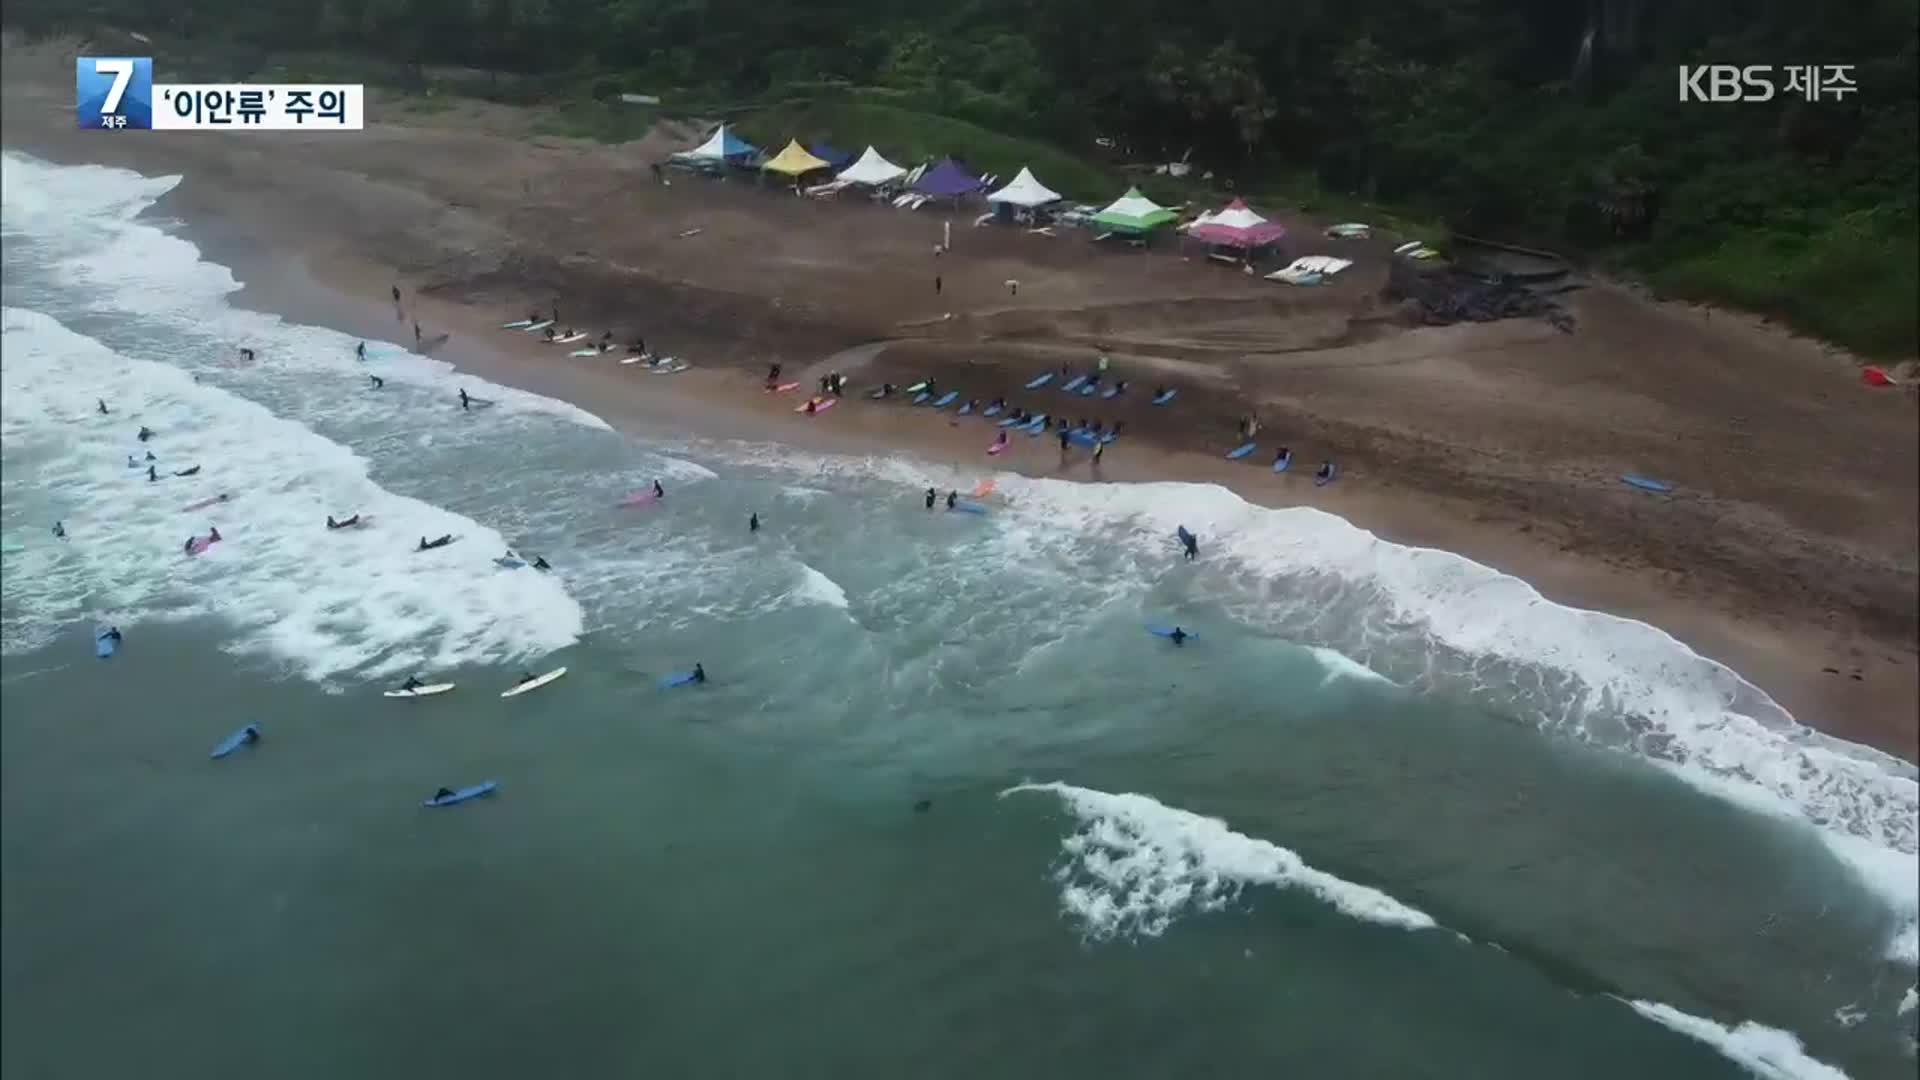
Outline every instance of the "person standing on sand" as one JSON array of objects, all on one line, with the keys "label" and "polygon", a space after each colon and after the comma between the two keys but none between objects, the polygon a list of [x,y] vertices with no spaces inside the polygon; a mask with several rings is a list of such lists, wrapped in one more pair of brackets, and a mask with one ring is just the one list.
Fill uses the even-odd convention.
[{"label": "person standing on sand", "polygon": [[422,334],[420,326],[416,320],[413,324],[413,334],[418,345],[421,340]]},{"label": "person standing on sand", "polygon": [[1058,439],[1061,457],[1063,464],[1068,456],[1070,436],[1068,431],[1063,425],[1058,432]]},{"label": "person standing on sand", "polygon": [[392,286],[391,293],[393,301],[397,308],[402,304],[402,295],[399,286],[396,284]]},{"label": "person standing on sand", "polygon": [[1092,467],[1097,470],[1100,465],[1106,443],[1103,441],[1097,441],[1094,448],[1091,463]]},{"label": "person standing on sand", "polygon": [[943,291],[943,280],[940,275],[936,275],[934,284],[936,295],[941,295]]}]

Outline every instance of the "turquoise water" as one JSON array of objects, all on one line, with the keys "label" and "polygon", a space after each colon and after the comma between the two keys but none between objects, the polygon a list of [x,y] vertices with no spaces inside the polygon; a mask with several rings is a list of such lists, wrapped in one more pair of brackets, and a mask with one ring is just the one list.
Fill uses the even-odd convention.
[{"label": "turquoise water", "polygon": [[[10,1075],[520,1076],[562,1068],[583,1075],[1163,1075],[1172,1072],[1494,1077],[1911,1075],[1913,967],[1898,957],[1909,911],[1864,869],[1911,862],[1913,770],[1806,733],[1751,687],[1647,628],[1554,608],[1483,567],[1381,544],[1322,514],[1263,511],[1185,484],[1104,490],[1004,477],[986,517],[924,511],[918,492],[974,482],[908,461],[832,459],[663,431],[619,436],[588,415],[390,348],[357,366],[350,338],[227,307],[231,276],[137,213],[170,185],[105,170],[60,170],[6,158],[4,674],[0,678],[5,1068]],[[500,791],[454,810],[420,809],[432,790],[493,778]],[[414,671],[456,692],[406,703],[376,693]],[[499,699],[520,673],[566,665],[568,676],[531,696]],[[1168,540],[1174,518],[1202,532],[1207,557],[1188,567]],[[249,719],[266,738],[219,763],[206,750]],[[1205,635],[1179,651],[1141,627],[1175,620]],[[124,628],[122,655],[92,658],[95,621]],[[663,692],[658,677],[699,661],[709,685]],[[547,575],[492,564],[507,549],[553,562]],[[669,495],[655,508],[617,505],[658,477]],[[226,539],[195,559],[179,546],[212,524]],[[350,536],[319,524],[358,510],[375,520]],[[124,466],[152,446],[164,481]],[[421,555],[414,542],[446,532],[459,542]],[[462,413],[458,387],[496,404]]]}]

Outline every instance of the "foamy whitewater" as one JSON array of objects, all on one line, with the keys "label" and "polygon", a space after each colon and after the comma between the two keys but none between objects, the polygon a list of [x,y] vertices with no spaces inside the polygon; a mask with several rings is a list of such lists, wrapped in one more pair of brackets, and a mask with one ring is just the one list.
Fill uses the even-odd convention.
[{"label": "foamy whitewater", "polygon": [[[974,866],[944,889],[981,888],[1011,851],[1045,876],[1056,968],[1127,947],[1168,960],[1235,934],[1288,961],[1250,966],[1245,994],[1265,996],[1263,979],[1318,981],[1330,1002],[1336,976],[1398,985],[1441,970],[1499,1001],[1571,1011],[1535,1018],[1543,1032],[1563,1023],[1689,1076],[1700,1046],[1751,1076],[1827,1079],[1912,1061],[1920,872],[1920,786],[1911,764],[1807,729],[1749,682],[1651,625],[1550,603],[1527,583],[1446,552],[1395,546],[1320,510],[1258,508],[1215,486],[1092,485],[1000,475],[988,516],[922,512],[918,491],[970,487],[980,477],[897,457],[824,457],[781,447],[645,432],[630,440],[576,407],[466,376],[451,362],[356,338],[230,305],[240,283],[165,224],[139,217],[182,181],[7,155],[3,168],[7,287],[0,366],[7,687],[81,677],[95,623],[127,632],[124,674],[156,635],[206,633],[237,672],[278,681],[287,703],[311,686],[338,700],[422,671],[487,686],[563,663],[574,673],[538,698],[609,710],[603,723],[557,713],[477,768],[557,769],[549,755],[614,758],[607,732],[687,730],[695,748],[647,746],[630,760],[677,763],[647,784],[618,776],[562,786],[571,793],[687,790],[649,815],[613,806],[545,827],[572,836],[611,821],[627,831],[750,812],[770,786],[815,782],[835,796],[764,835],[744,826],[714,842],[742,875],[747,851],[792,851],[846,876],[845,896],[886,895],[901,879],[852,869],[875,840],[815,833],[862,784],[951,782],[926,824],[967,821],[963,841],[930,830],[922,858]],[[716,756],[732,743],[767,747],[780,768],[725,796]],[[927,949],[909,903],[862,917],[875,942]],[[701,659],[718,677],[697,696],[657,697],[655,676]],[[804,911],[812,886],[785,881],[718,891],[786,897],[807,935],[834,918]],[[1203,633],[1175,657],[1139,625],[1171,619]],[[437,746],[487,745],[490,716],[465,714]],[[951,912],[939,938],[961,944],[994,931]],[[1178,525],[1201,535],[1199,564],[1173,557]],[[552,560],[551,574],[499,566],[507,552]],[[1019,891],[1004,884],[959,906],[1015,905]],[[655,505],[622,504],[657,478],[669,494]],[[938,970],[1020,967],[967,955]],[[404,756],[409,735],[382,730],[382,755]],[[223,539],[196,556],[182,548],[213,526]],[[359,513],[366,527],[329,532],[322,522]],[[1520,1065],[1455,1060],[1475,1076]],[[529,832],[516,842],[545,851],[555,833]],[[779,924],[765,908],[725,925]],[[456,543],[420,553],[416,541],[448,534]],[[491,405],[462,412],[459,389]],[[658,867],[662,884],[694,870]]]}]

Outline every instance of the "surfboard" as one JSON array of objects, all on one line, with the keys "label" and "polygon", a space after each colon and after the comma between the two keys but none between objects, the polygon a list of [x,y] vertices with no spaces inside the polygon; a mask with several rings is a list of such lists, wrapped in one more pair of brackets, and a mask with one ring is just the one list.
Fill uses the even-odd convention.
[{"label": "surfboard", "polygon": [[928,392],[922,391],[915,395],[911,403],[916,406],[921,405],[927,402],[931,396]]},{"label": "surfboard", "polygon": [[422,801],[422,806],[427,807],[446,807],[491,794],[498,787],[495,781],[489,780],[481,783],[458,789],[446,796],[434,796]]},{"label": "surfboard", "polygon": [[1166,390],[1152,399],[1151,404],[1155,406],[1163,406],[1169,403],[1178,394],[1178,388]]},{"label": "surfboard", "polygon": [[1110,387],[1106,390],[1102,392],[1100,396],[1104,399],[1111,399],[1119,395],[1120,389],[1117,387]]},{"label": "surfboard", "polygon": [[1324,486],[1333,482],[1337,477],[1337,467],[1329,461],[1327,474],[1323,476],[1316,474],[1314,482],[1316,486]]},{"label": "surfboard", "polygon": [[1621,481],[1638,489],[1654,493],[1666,494],[1673,492],[1673,486],[1662,481],[1636,474],[1625,474],[1620,477]]},{"label": "surfboard", "polygon": [[424,553],[428,551],[439,550],[443,549],[457,542],[460,537],[454,536],[443,544],[435,545],[425,548],[421,548],[417,546],[413,549],[415,553]]},{"label": "surfboard", "polygon": [[622,358],[619,362],[622,365],[630,365],[644,362],[651,363],[652,359],[650,356],[643,354],[630,354]]},{"label": "surfboard", "polygon": [[951,390],[932,403],[935,409],[942,409],[953,402],[959,395],[959,391],[955,390]]},{"label": "surfboard", "polygon": [[391,690],[383,692],[383,696],[389,698],[413,698],[431,696],[447,692],[455,688],[455,684],[450,683],[430,684],[410,689]]},{"label": "surfboard", "polygon": [[[834,406],[838,399],[830,397],[816,397],[809,400],[814,406],[814,415],[826,411]],[[806,413],[808,403],[803,403],[793,410],[798,413]]]},{"label": "surfboard", "polygon": [[993,478],[989,477],[978,482],[971,493],[974,498],[981,498],[991,494],[995,490],[996,482]]},{"label": "surfboard", "polygon": [[973,402],[970,401],[963,404],[955,415],[962,416],[970,415],[973,411]]},{"label": "surfboard", "polygon": [[1251,454],[1257,447],[1257,442],[1249,441],[1225,453],[1225,458],[1235,460],[1244,458]]},{"label": "surfboard", "polygon": [[587,339],[588,334],[586,332],[576,331],[574,333],[549,339],[545,343],[554,344],[568,344]]},{"label": "surfboard", "polygon": [[1086,380],[1087,376],[1083,374],[1074,377],[1061,387],[1062,392],[1076,392]]},{"label": "surfboard", "polygon": [[213,748],[209,758],[216,759],[224,758],[240,747],[247,744],[249,734],[257,736],[260,730],[257,723],[249,723],[223,740]]},{"label": "surfboard", "polygon": [[689,369],[690,364],[679,361],[669,361],[668,363],[649,369],[651,374],[660,375],[669,375],[679,373]]},{"label": "surfboard", "polygon": [[191,512],[201,510],[220,503],[231,501],[233,496],[225,493],[195,502],[181,508],[183,512]]},{"label": "surfboard", "polygon": [[496,557],[493,561],[502,568],[509,569],[516,569],[526,567],[527,563],[516,558],[504,557]]},{"label": "surfboard", "polygon": [[1004,428],[1011,427],[1017,425],[1023,425],[1029,421],[1020,419],[1016,417],[1010,417],[1001,421],[998,426]]},{"label": "surfboard", "polygon": [[[1145,627],[1152,634],[1163,637],[1171,638],[1175,628],[1168,626],[1150,624]],[[1199,635],[1195,632],[1188,630],[1184,632],[1184,640],[1197,640]]]},{"label": "surfboard", "polygon": [[1046,372],[1039,375],[1025,384],[1026,389],[1038,389],[1044,386],[1054,378],[1054,372]]},{"label": "surfboard", "polygon": [[571,357],[579,358],[596,356],[600,354],[601,350],[594,348],[588,348],[570,351],[568,355]]},{"label": "surfboard", "polygon": [[187,469],[176,471],[171,474],[175,477],[190,477],[198,474],[202,466],[196,465]]},{"label": "surfboard", "polygon": [[925,390],[928,385],[926,381],[922,381],[905,388],[904,392],[910,394],[919,393]]},{"label": "surfboard", "polygon": [[1097,384],[1089,383],[1080,388],[1079,394],[1084,397],[1089,397],[1094,395],[1098,389]]},{"label": "surfboard", "polygon": [[206,551],[217,541],[204,537],[194,537],[186,549],[188,555],[197,555]]},{"label": "surfboard", "polygon": [[534,679],[517,685],[500,694],[501,698],[511,698],[544,686],[565,675],[568,669],[563,666],[541,675]]},{"label": "surfboard", "polygon": [[643,490],[630,493],[618,504],[625,507],[637,507],[650,505],[658,501],[659,496],[650,490]]},{"label": "surfboard", "polygon": [[766,387],[767,392],[774,393],[785,393],[796,389],[800,384],[797,382],[788,382],[773,386]]},{"label": "surfboard", "polygon": [[555,324],[553,320],[549,319],[527,324],[521,328],[526,332],[531,333],[537,333]]},{"label": "surfboard", "polygon": [[95,638],[96,656],[103,659],[112,657],[117,652],[118,642],[105,631],[98,631]]},{"label": "surfboard", "polygon": [[1010,444],[1005,442],[995,442],[989,447],[987,452],[991,455],[998,455],[1004,452]]},{"label": "surfboard", "polygon": [[979,504],[965,500],[957,500],[951,509],[956,511],[977,514],[987,514],[987,508]]},{"label": "surfboard", "polygon": [[1292,455],[1288,454],[1284,456],[1277,458],[1272,467],[1273,473],[1283,473],[1289,469]]},{"label": "surfboard", "polygon": [[1002,410],[1002,405],[994,404],[981,411],[981,416],[989,418],[998,415]]},{"label": "surfboard", "polygon": [[693,671],[686,671],[671,674],[663,678],[660,684],[662,688],[676,688],[694,683],[696,679]]},{"label": "surfboard", "polygon": [[1046,432],[1048,417],[1043,413],[1025,428],[1029,437],[1038,437]]},{"label": "surfboard", "polygon": [[533,325],[534,320],[530,319],[522,319],[500,324],[502,329],[524,329]]},{"label": "surfboard", "polygon": [[867,395],[871,400],[879,400],[885,397],[888,392],[884,386],[876,388]]}]

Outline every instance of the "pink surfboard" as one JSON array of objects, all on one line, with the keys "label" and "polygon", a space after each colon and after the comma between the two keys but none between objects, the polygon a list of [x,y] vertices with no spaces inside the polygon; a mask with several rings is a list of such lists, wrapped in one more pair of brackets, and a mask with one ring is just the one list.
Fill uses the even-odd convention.
[{"label": "pink surfboard", "polygon": [[[824,398],[815,397],[810,403],[814,406],[813,413],[816,415],[831,408],[837,403],[838,399],[830,397]],[[804,403],[794,410],[803,413],[807,412],[807,403]]]},{"label": "pink surfboard", "polygon": [[210,538],[202,537],[195,537],[188,546],[187,551],[188,555],[197,555],[206,551],[215,541]]},{"label": "pink surfboard", "polygon": [[996,442],[990,446],[988,453],[991,455],[997,455],[1005,451],[1010,444],[1006,442]]},{"label": "pink surfboard", "polygon": [[785,393],[798,388],[800,384],[797,382],[788,382],[774,386],[767,386],[767,391],[771,393]]},{"label": "pink surfboard", "polygon": [[632,492],[623,499],[621,505],[628,507],[637,507],[650,505],[656,502],[658,497],[650,490]]}]

